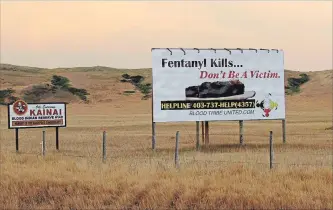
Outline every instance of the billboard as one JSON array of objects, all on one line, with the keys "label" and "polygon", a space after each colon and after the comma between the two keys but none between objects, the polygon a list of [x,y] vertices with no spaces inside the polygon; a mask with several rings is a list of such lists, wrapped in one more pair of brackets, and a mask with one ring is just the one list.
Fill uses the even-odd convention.
[{"label": "billboard", "polygon": [[153,122],[202,121],[244,120],[285,119],[285,100],[284,77],[284,54],[282,50],[244,49],[207,49],[153,48],[152,54],[153,98]]},{"label": "billboard", "polygon": [[28,128],[49,127],[66,127],[66,103],[35,103],[29,104],[22,100],[18,100],[12,104],[8,105],[8,129],[23,128]]}]

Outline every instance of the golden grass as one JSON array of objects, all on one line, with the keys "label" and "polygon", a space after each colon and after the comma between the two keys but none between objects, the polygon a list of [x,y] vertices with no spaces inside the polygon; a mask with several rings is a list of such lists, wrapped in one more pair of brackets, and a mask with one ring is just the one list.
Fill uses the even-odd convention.
[{"label": "golden grass", "polygon": [[[195,151],[194,123],[157,124],[157,150],[155,154],[150,150],[151,144],[149,114],[130,115],[113,110],[105,113],[108,117],[93,114],[99,110],[105,110],[107,104],[97,106],[89,112],[85,105],[69,105],[68,128],[60,129],[60,152],[55,151],[54,129],[47,129],[47,150],[45,159],[41,155],[41,129],[32,129],[20,130],[20,154],[15,154],[14,131],[6,129],[5,117],[1,122],[1,186],[0,205],[8,209],[161,209],[282,209],[332,209],[332,132],[324,129],[331,125],[329,116],[319,116],[320,112],[312,113],[322,120],[311,122],[311,118],[304,122],[304,117],[291,117],[287,129],[287,145],[282,144],[280,122],[245,122],[245,147],[238,146],[237,122],[211,123],[211,146],[201,148],[200,152]],[[268,142],[268,130],[274,130],[274,140],[275,163],[273,171],[269,169]],[[176,170],[173,163],[174,147],[174,138],[176,130],[180,130],[180,169]],[[102,130],[107,130],[107,162],[102,164]],[[5,109],[1,109],[1,114],[5,114]]]},{"label": "golden grass", "polygon": [[45,158],[30,156],[9,156],[1,157],[4,163],[2,167],[1,191],[0,202],[4,208],[37,209],[61,209],[65,208],[78,209],[148,209],[161,209],[165,208],[182,209],[273,209],[281,208],[296,209],[330,209],[332,205],[332,175],[331,169],[299,168],[282,168],[269,171],[267,167],[247,166],[240,164],[220,164],[216,165],[206,164],[187,164],[178,171],[167,161],[158,161],[154,159],[146,160],[131,160],[127,158],[110,161],[104,165],[98,160],[79,159],[51,155]]},{"label": "golden grass", "polygon": [[[99,72],[67,72],[58,70],[62,74],[72,78],[74,86],[81,86],[88,89],[94,99],[93,104],[68,104],[68,128],[60,128],[60,151],[55,150],[55,128],[46,129],[46,157],[41,157],[41,145],[42,129],[20,129],[20,153],[15,155],[14,130],[7,130],[7,107],[0,107],[0,135],[1,139],[0,158],[0,206],[5,209],[333,209],[332,144],[332,130],[326,129],[332,126],[332,95],[327,93],[314,97],[311,88],[312,83],[298,96],[287,97],[287,144],[282,144],[281,131],[281,122],[275,121],[245,122],[245,146],[238,146],[238,122],[211,122],[211,145],[195,152],[195,123],[157,123],[157,152],[151,152],[151,120],[150,101],[140,101],[140,95],[126,96],[118,94],[128,87],[120,86],[113,90],[112,82],[117,83],[117,78],[122,72],[110,76],[109,80],[100,78],[108,74]],[[180,131],[180,167],[178,171],[174,166],[174,148],[176,131]],[[270,129],[273,131],[274,149],[274,170],[269,170],[268,137]],[[107,130],[107,162],[102,164],[102,133]],[[45,73],[34,79],[42,81],[46,78]],[[326,81],[325,91],[329,88]],[[108,99],[113,101],[102,103]],[[24,83],[18,79],[18,83]]]}]

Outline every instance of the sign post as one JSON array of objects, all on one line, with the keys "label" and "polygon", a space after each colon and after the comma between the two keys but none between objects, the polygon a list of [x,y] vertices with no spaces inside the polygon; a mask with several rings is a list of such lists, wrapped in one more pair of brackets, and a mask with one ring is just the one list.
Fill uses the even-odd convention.
[{"label": "sign post", "polygon": [[56,150],[59,150],[59,127],[56,127]]},{"label": "sign post", "polygon": [[19,129],[34,128],[39,128],[56,127],[56,149],[59,150],[59,130],[58,132],[59,127],[66,127],[67,114],[66,111],[66,103],[27,103],[22,100],[18,100],[13,103],[8,105],[8,129],[15,129],[16,143],[16,150],[18,153],[19,147],[19,138],[18,131]]},{"label": "sign post", "polygon": [[16,128],[15,131],[16,146],[16,152],[20,151],[19,150],[19,137],[18,128]]}]

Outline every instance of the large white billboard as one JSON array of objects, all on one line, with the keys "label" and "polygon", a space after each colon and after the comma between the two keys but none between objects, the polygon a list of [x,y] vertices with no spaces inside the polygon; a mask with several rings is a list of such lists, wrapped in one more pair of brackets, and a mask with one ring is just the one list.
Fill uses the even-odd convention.
[{"label": "large white billboard", "polygon": [[284,76],[284,54],[282,50],[226,49],[209,49],[153,48],[152,53],[153,95],[153,122],[201,121],[246,120],[285,119],[285,99]]},{"label": "large white billboard", "polygon": [[8,105],[8,129],[21,128],[28,128],[49,127],[66,127],[66,103],[37,103],[29,104],[22,100],[18,100],[12,104]]}]

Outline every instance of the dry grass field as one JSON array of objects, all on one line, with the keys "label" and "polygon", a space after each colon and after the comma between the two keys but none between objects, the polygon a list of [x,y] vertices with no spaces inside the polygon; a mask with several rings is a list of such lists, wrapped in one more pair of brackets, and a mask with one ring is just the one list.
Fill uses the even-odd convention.
[{"label": "dry grass field", "polygon": [[[287,144],[282,143],[281,121],[258,121],[244,122],[245,146],[239,146],[239,134],[238,122],[210,122],[210,145],[201,147],[200,151],[195,151],[195,123],[157,123],[157,152],[151,151],[151,100],[141,100],[142,94],[124,95],[122,91],[134,89],[129,83],[119,83],[122,73],[144,75],[149,82],[151,78],[149,69],[129,70],[108,69],[103,67],[43,70],[21,67],[11,71],[2,67],[0,71],[1,89],[12,87],[18,92],[33,84],[49,81],[51,76],[55,74],[68,77],[75,87],[87,89],[90,94],[88,103],[79,102],[76,98],[69,98],[67,128],[60,128],[60,151],[55,150],[55,128],[46,128],[46,157],[41,156],[42,129],[19,129],[20,151],[17,155],[15,151],[15,131],[7,129],[7,106],[0,106],[1,121],[0,126],[1,146],[0,155],[0,206],[4,209],[333,209],[333,179],[332,174],[333,154],[332,129],[332,70],[313,72],[309,72],[310,81],[302,86],[300,93],[287,97]],[[180,131],[180,169],[174,168],[175,131]],[[274,169],[269,169],[269,130],[273,131],[274,151]],[[107,131],[107,162],[102,164],[102,131]],[[286,77],[297,76],[300,72],[286,71]],[[55,101],[61,99],[48,98],[44,101]]]}]

